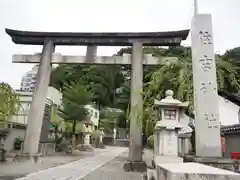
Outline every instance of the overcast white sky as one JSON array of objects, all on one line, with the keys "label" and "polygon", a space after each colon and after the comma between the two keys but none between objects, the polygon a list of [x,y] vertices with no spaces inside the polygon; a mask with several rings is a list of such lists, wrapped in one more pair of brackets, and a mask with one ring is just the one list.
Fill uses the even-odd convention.
[{"label": "overcast white sky", "polygon": [[[33,53],[42,51],[40,46],[29,46],[15,45],[5,33],[5,28],[10,28],[22,30],[45,31],[61,31],[84,32],[112,32],[117,31],[121,32],[126,31],[157,31],[178,30],[190,28],[190,23],[193,13],[193,0],[0,0],[0,59],[1,63],[0,68],[0,81],[8,82],[14,88],[19,88],[21,77],[33,66],[24,64],[11,64],[11,55],[14,53]],[[240,45],[240,0],[199,0],[199,13],[212,13],[215,45],[215,50],[222,53],[226,50]],[[79,54],[84,55],[86,47],[57,47],[55,51],[64,54]],[[120,48],[106,47],[100,47],[98,50],[98,55],[111,55],[116,52]],[[185,45],[190,45],[189,40],[182,43]]]}]

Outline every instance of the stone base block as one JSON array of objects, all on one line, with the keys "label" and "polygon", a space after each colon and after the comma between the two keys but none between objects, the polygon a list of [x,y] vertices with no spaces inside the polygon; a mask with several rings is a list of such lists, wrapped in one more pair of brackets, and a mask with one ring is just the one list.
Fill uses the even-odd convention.
[{"label": "stone base block", "polygon": [[147,164],[143,161],[127,161],[124,165],[123,169],[127,172],[131,171],[134,172],[146,172],[147,168]]},{"label": "stone base block", "polygon": [[239,172],[240,168],[240,160],[229,159],[220,157],[198,157],[191,155],[187,155],[183,157],[185,163],[186,162],[194,162],[203,164],[215,167],[232,171]]},{"label": "stone base block", "polygon": [[116,146],[125,147],[129,147],[129,139],[116,139]]},{"label": "stone base block", "polygon": [[155,165],[169,163],[183,163],[183,158],[175,156],[154,156],[154,161]]},{"label": "stone base block", "polygon": [[240,179],[240,175],[236,173],[230,171],[224,170],[201,164],[197,163],[182,163],[180,166],[179,163],[175,163],[171,164],[161,164],[157,165],[157,180],[163,180],[161,179],[168,180],[238,180]]},{"label": "stone base block", "polygon": [[30,161],[34,163],[41,163],[41,157],[40,159],[41,154],[35,154],[31,155],[26,153],[19,153],[21,154],[16,154],[14,158],[13,157],[13,162],[18,163],[28,161]]},{"label": "stone base block", "polygon": [[146,179],[147,180],[156,180],[156,169],[152,168],[147,168]]},{"label": "stone base block", "polygon": [[100,144],[96,147],[99,148],[104,149],[105,147],[106,146],[102,143],[98,143]]},{"label": "stone base block", "polygon": [[81,151],[86,151],[93,152],[94,151],[93,147],[89,144],[90,145],[83,144],[81,144],[77,146],[77,149]]}]

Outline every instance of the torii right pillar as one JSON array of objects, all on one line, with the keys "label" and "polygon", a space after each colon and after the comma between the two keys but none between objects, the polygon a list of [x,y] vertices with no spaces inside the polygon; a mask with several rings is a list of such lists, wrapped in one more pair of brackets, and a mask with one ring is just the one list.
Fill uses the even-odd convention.
[{"label": "torii right pillar", "polygon": [[194,94],[195,118],[195,131],[196,157],[221,157],[220,127],[220,124],[218,108],[218,93],[217,88],[216,67],[214,49],[212,30],[212,22],[210,14],[195,14],[192,21],[191,33],[192,47],[192,62],[193,72]]}]

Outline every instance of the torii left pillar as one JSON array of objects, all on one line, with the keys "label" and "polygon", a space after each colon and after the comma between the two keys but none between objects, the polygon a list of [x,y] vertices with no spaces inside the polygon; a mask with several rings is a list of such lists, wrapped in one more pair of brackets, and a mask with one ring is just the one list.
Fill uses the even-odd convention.
[{"label": "torii left pillar", "polygon": [[55,49],[55,46],[53,42],[54,41],[46,40],[43,46],[39,67],[37,75],[36,83],[36,87],[34,91],[32,101],[29,112],[28,117],[26,134],[24,142],[23,153],[28,156],[31,157],[37,156],[38,154],[39,143],[41,131],[45,105],[45,101],[47,93],[47,89],[50,81],[50,77],[52,68],[51,65],[51,61],[52,55]]},{"label": "torii left pillar", "polygon": [[146,170],[146,164],[142,159],[142,127],[143,103],[142,91],[143,89],[143,46],[142,42],[133,42],[132,47],[132,60],[131,65],[132,63],[131,82],[131,102],[130,123],[130,136],[129,155],[128,160],[124,165],[124,170],[126,171],[130,171],[145,172]]}]

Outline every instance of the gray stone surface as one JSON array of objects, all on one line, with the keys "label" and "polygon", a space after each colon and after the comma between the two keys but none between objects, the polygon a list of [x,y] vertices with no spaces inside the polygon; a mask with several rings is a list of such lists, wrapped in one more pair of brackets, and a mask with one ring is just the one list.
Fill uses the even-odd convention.
[{"label": "gray stone surface", "polygon": [[73,162],[44,170],[29,174],[23,178],[15,179],[18,180],[68,180],[77,180],[82,178],[86,176],[95,170],[99,168],[113,159],[120,154],[126,151],[127,149],[128,148],[116,147],[109,147],[102,151],[103,152],[93,156],[84,158]]},{"label": "gray stone surface", "polygon": [[[107,147],[106,149],[102,149],[92,157],[82,157],[82,160],[80,156],[72,157],[51,157],[43,158],[43,164],[34,164],[30,163],[20,164],[16,164],[0,165],[0,180],[12,180],[21,176],[25,173],[26,174],[37,171],[41,171],[39,172],[33,173],[24,178],[20,178],[17,180],[52,180],[55,178],[55,180],[75,179],[88,180],[141,180],[142,176],[142,173],[136,172],[126,172],[122,169],[124,164],[127,160],[128,154],[127,148],[115,147]],[[153,157],[153,152],[147,149],[144,153],[143,159],[149,164],[150,164]],[[75,161],[76,162],[69,163],[65,165],[58,166],[56,165],[67,163],[65,162],[69,161]],[[55,175],[55,177],[49,177],[47,176]],[[53,166],[57,166],[58,167],[49,168]],[[47,168],[51,169],[43,170]],[[113,157],[118,156],[115,158]]]},{"label": "gray stone surface", "polygon": [[157,167],[157,180],[208,180],[238,180],[240,179],[240,175],[236,173],[229,171],[204,165],[197,163],[183,163],[179,166],[178,162],[175,164],[159,164]]},{"label": "gray stone surface", "polygon": [[195,117],[196,149],[196,156],[203,157],[221,157],[220,128],[220,123],[218,109],[218,95],[217,88],[216,71],[216,67],[214,49],[213,42],[212,25],[211,14],[198,14],[193,17],[192,23],[191,33],[192,47],[192,60],[193,74],[194,96]]},{"label": "gray stone surface", "polygon": [[122,154],[114,159],[115,160],[111,161],[100,168],[96,170],[87,176],[79,180],[141,180],[141,173],[137,172],[126,172],[123,170],[123,166],[124,164],[127,160],[127,153],[124,153]]},{"label": "gray stone surface", "polygon": [[203,164],[219,168],[224,169],[231,171],[235,171],[239,169],[240,169],[240,160],[231,159],[223,158],[208,158],[196,157],[191,155],[187,155],[185,156],[184,157],[184,162],[194,162]]},{"label": "gray stone surface", "polygon": [[132,45],[132,65],[131,86],[131,94],[130,123],[130,132],[129,157],[129,161],[141,161],[142,159],[141,151],[142,143],[142,129],[140,124],[142,115],[143,107],[143,98],[141,93],[143,89],[143,44],[139,42],[134,42]]},{"label": "gray stone surface", "polygon": [[100,153],[108,151],[109,149],[105,148],[107,149],[95,149],[95,153],[79,152],[77,155],[73,156],[68,156],[65,154],[55,154],[55,156],[50,156],[41,158],[41,163],[37,164],[35,164],[30,161],[23,162],[19,163],[12,163],[12,159],[8,159],[8,163],[0,164],[0,180],[4,179],[5,180],[10,180],[19,177],[21,177],[27,174],[53,167],[68,163],[74,161],[75,161],[92,156],[95,154],[96,155]]},{"label": "gray stone surface", "polygon": [[[113,160],[96,170],[87,176],[79,180],[142,180],[142,176],[143,174],[139,172],[126,172],[123,170],[123,166],[124,164],[127,160],[128,153],[127,151],[117,157]],[[152,151],[148,150],[147,149],[144,153],[143,160],[147,162],[149,165],[152,159],[153,155]]]},{"label": "gray stone surface", "polygon": [[51,59],[53,51],[54,53],[55,46],[52,41],[46,41],[43,47],[38,71],[37,75],[36,86],[33,96],[27,120],[27,127],[26,134],[24,142],[23,151],[24,153],[28,153],[30,155],[39,153],[38,152],[39,143],[41,131],[43,118],[44,114],[45,102],[48,87],[50,79],[51,69],[52,71],[51,63]]}]

